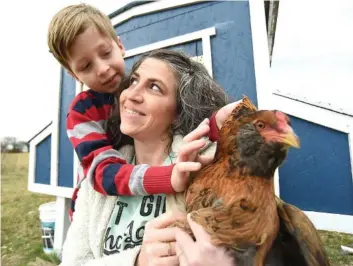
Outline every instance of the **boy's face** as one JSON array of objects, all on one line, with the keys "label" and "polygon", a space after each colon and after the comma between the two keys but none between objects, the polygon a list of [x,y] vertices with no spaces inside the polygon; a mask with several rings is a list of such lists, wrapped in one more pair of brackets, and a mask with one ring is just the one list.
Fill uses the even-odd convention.
[{"label": "boy's face", "polygon": [[83,83],[92,90],[99,92],[107,92],[112,93],[117,89],[124,75],[125,67],[123,56],[125,55],[125,49],[117,36],[117,42],[109,37],[104,36],[94,27],[88,27],[82,34],[78,35],[76,39],[71,47],[69,52],[70,56],[69,63],[71,69],[70,74],[75,78]]}]

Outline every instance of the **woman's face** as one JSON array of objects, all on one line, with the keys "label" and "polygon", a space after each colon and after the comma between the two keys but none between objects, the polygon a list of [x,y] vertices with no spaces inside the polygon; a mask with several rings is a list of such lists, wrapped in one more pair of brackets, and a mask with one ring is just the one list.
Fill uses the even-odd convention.
[{"label": "woman's face", "polygon": [[132,74],[129,88],[122,92],[120,98],[121,132],[139,141],[144,141],[151,139],[161,138],[167,131],[169,127],[173,122],[176,117],[176,99],[175,86],[176,82],[173,71],[168,64],[157,59],[149,58],[144,60],[137,70]]}]

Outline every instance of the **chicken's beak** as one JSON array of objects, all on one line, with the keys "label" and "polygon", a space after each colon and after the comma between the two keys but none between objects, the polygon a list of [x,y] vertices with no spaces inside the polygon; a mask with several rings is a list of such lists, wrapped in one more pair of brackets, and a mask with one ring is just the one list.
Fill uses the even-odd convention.
[{"label": "chicken's beak", "polygon": [[300,142],[298,137],[292,130],[290,131],[289,131],[280,135],[280,137],[279,141],[282,143],[291,147],[298,148],[300,147]]}]

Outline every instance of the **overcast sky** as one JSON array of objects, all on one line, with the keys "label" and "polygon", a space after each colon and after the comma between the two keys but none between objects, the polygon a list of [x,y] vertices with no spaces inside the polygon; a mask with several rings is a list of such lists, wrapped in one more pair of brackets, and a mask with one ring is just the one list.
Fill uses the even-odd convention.
[{"label": "overcast sky", "polygon": [[[349,91],[353,89],[353,1],[347,0],[330,1],[326,0],[299,0],[281,0],[272,71],[276,79],[275,88],[285,92],[293,92],[301,97],[305,95],[314,101],[331,103],[346,109],[353,113],[353,98]],[[4,1],[0,4],[1,15],[0,20],[1,34],[0,51],[1,79],[0,112],[1,116],[0,137],[13,136],[26,141],[52,120],[56,112],[53,108],[56,97],[56,90],[59,85],[59,66],[48,52],[46,41],[47,27],[52,16],[61,8],[72,3],[87,2],[95,5],[107,13],[114,11],[128,1],[94,0],[83,1],[63,0],[32,0]]]},{"label": "overcast sky", "polygon": [[271,70],[275,89],[296,96],[301,99],[305,97],[311,102],[347,112],[353,115],[353,0],[341,0],[333,1],[325,0],[321,1],[317,0],[298,1],[290,0],[281,0],[280,4],[272,68]]}]

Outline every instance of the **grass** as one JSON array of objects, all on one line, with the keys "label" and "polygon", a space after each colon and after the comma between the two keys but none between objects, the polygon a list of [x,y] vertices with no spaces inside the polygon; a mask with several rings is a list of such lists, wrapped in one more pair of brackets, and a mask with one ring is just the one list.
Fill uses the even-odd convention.
[{"label": "grass", "polygon": [[52,256],[46,256],[42,249],[42,245],[38,207],[43,203],[55,200],[55,197],[32,193],[27,190],[28,160],[28,153],[21,154],[2,154],[1,171],[1,239],[1,265],[21,266],[25,265],[39,257],[45,260],[57,263]]},{"label": "grass", "polygon": [[[7,266],[23,266],[31,262],[35,261],[37,257],[58,264],[58,260],[53,256],[47,256],[43,253],[42,248],[41,235],[38,208],[43,203],[55,200],[54,197],[39,194],[31,193],[27,190],[28,158],[28,154],[4,154],[1,167],[2,176],[1,199],[2,230],[1,255],[1,265]],[[319,231],[330,259],[332,266],[353,266],[353,255],[343,255],[340,250],[340,245],[353,244],[353,235],[331,232]]]},{"label": "grass", "polygon": [[345,255],[341,253],[340,246],[343,245],[348,245],[353,244],[353,235],[347,234],[338,233],[336,232],[320,231],[320,235],[324,243],[330,261],[333,266],[353,266],[353,255]]}]

